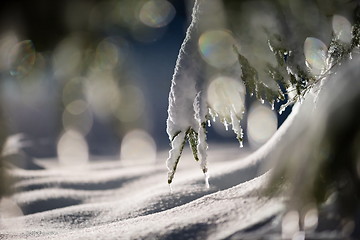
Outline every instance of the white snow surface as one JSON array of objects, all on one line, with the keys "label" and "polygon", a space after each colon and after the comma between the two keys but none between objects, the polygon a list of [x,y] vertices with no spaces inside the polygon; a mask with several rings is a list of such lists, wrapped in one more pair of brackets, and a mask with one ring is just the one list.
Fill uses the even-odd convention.
[{"label": "white snow surface", "polygon": [[[122,164],[121,161],[101,161],[93,162],[81,169],[61,168],[56,163],[56,159],[35,161],[48,167],[42,170],[29,170],[14,168],[9,172],[15,179],[11,187],[15,193],[11,196],[3,199],[0,204],[0,239],[221,239],[244,233],[253,226],[258,226],[251,231],[252,235],[260,234],[258,224],[264,222],[270,227],[284,207],[282,201],[277,198],[270,199],[264,195],[262,190],[268,178],[268,173],[260,174],[259,159],[253,155],[242,158],[245,153],[235,145],[229,146],[214,146],[210,153],[213,172],[210,179],[210,188],[206,188],[203,175],[197,168],[189,150],[184,152],[183,161],[170,192],[166,177],[166,169],[163,164],[145,163]],[[166,157],[164,152],[159,158]]]}]

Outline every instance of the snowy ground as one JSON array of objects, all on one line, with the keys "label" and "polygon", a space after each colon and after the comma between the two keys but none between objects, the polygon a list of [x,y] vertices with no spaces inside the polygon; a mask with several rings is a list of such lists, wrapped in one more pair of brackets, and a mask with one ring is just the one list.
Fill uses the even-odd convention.
[{"label": "snowy ground", "polygon": [[158,163],[132,163],[124,161],[96,161],[85,167],[68,169],[59,167],[55,160],[39,161],[34,162],[47,168],[41,170],[33,170],[15,169],[10,172],[16,179],[12,186],[16,193],[12,197],[3,199],[1,203],[0,239],[207,239],[257,239],[261,236],[265,239],[272,239],[279,231],[279,217],[284,207],[281,199],[270,199],[264,196],[261,191],[268,174],[259,176],[259,163],[252,157],[246,157],[246,152],[235,146],[213,146],[210,150],[210,188],[206,189],[201,171],[189,152],[185,153],[179,165],[179,170],[175,177],[171,193],[166,179],[167,171],[164,165],[166,152],[158,154]]}]

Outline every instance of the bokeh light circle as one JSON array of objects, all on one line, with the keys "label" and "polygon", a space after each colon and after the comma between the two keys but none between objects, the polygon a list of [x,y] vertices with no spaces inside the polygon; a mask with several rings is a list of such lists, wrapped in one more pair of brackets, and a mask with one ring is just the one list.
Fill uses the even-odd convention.
[{"label": "bokeh light circle", "polygon": [[175,15],[175,9],[171,3],[165,0],[152,0],[145,2],[142,6],[139,13],[139,18],[142,23],[150,27],[155,28],[160,28],[165,26],[169,24],[174,17]]},{"label": "bokeh light circle", "polygon": [[128,122],[138,121],[140,117],[144,114],[146,102],[145,97],[143,92],[138,86],[131,84],[128,85],[126,85],[121,88],[121,94],[119,108],[115,110],[116,115],[119,120],[124,123]]},{"label": "bokeh light circle", "polygon": [[62,119],[63,127],[66,130],[74,129],[80,132],[84,135],[86,135],[91,129],[93,125],[93,115],[89,108],[88,109],[88,105],[84,100],[80,99],[77,99],[79,100],[75,100],[67,105],[62,115]]},{"label": "bokeh light circle", "polygon": [[96,66],[103,70],[110,70],[114,68],[115,68],[119,61],[119,54],[118,49],[116,45],[110,41],[106,40],[102,40],[98,45],[96,51],[95,62]]},{"label": "bokeh light circle", "polygon": [[129,132],[125,135],[122,141],[121,146],[121,151],[120,159],[124,161],[155,161],[156,157],[156,145],[154,139],[144,130],[137,129]]},{"label": "bokeh light circle", "polygon": [[334,33],[338,38],[341,41],[346,43],[350,43],[352,38],[352,28],[351,24],[345,17],[338,15],[334,15],[332,21],[332,25]]},{"label": "bokeh light circle", "polygon": [[307,37],[304,43],[304,53],[306,61],[312,72],[316,75],[321,74],[322,71],[326,69],[326,65],[327,47],[322,41],[316,38],[311,37]]},{"label": "bokeh light circle", "polygon": [[57,148],[58,157],[60,165],[67,167],[83,166],[83,165],[88,163],[89,159],[89,154],[88,145],[83,135],[77,131],[72,129],[70,129],[65,131],[58,141]]},{"label": "bokeh light circle", "polygon": [[198,43],[199,50],[203,58],[207,63],[216,68],[225,68],[230,66],[234,64],[237,60],[237,56],[234,50],[235,42],[234,38],[229,31],[225,30],[212,30],[203,33],[200,37]]},{"label": "bokeh light circle", "polygon": [[28,75],[32,70],[35,64],[36,58],[36,52],[33,44],[31,40],[26,40],[16,44],[10,51],[10,53],[8,57],[8,61],[10,70],[10,74],[15,77],[22,78]]},{"label": "bokeh light circle", "polygon": [[251,107],[248,117],[247,131],[250,144],[256,147],[264,143],[274,134],[277,129],[277,117],[274,111],[264,105],[258,103],[254,103]]},{"label": "bokeh light circle", "polygon": [[9,69],[9,64],[11,59],[9,59],[11,49],[18,43],[18,39],[15,35],[14,33],[10,32],[6,33],[4,33],[0,38],[0,71],[4,71]]}]

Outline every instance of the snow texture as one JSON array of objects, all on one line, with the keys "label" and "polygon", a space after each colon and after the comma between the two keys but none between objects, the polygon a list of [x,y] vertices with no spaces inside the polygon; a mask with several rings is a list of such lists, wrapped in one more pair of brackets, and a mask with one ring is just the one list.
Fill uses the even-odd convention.
[{"label": "snow texture", "polygon": [[[195,113],[194,106],[194,102],[198,92],[196,85],[200,78],[199,75],[199,69],[195,61],[189,61],[189,59],[198,59],[197,44],[197,38],[195,38],[197,30],[196,24],[199,13],[199,0],[194,3],[191,23],[187,30],[186,35],[181,47],[177,60],[172,81],[169,97],[169,103],[167,125],[167,131],[171,144],[171,149],[166,164],[169,171],[168,174],[168,182],[171,183],[175,173],[185,142],[186,133],[189,128],[197,130],[199,123],[194,117]],[[199,114],[200,110],[198,110],[198,117],[201,118]],[[204,160],[205,155],[202,155]],[[201,143],[199,147],[203,146]]]},{"label": "snow texture", "polygon": [[187,30],[186,35],[181,47],[176,64],[172,81],[169,97],[169,102],[167,126],[167,132],[171,141],[177,131],[186,131],[188,127],[192,127],[193,129],[197,129],[197,122],[194,118],[194,114],[193,103],[198,92],[196,85],[200,79],[199,72],[200,68],[195,61],[189,61],[189,59],[198,60],[197,43],[197,27],[196,23],[199,16],[198,10],[201,0],[197,0],[194,5],[191,22]]},{"label": "snow texture", "polygon": [[[269,175],[262,166],[277,144],[285,144],[287,129],[291,124],[292,118],[289,118],[275,134],[272,139],[256,152],[246,157],[239,157],[245,152],[236,146],[214,146],[209,155],[214,171],[211,175],[209,188],[204,186],[203,175],[194,168],[191,153],[184,152],[184,162],[178,170],[177,180],[172,186],[173,190],[170,192],[165,180],[166,171],[162,164],[138,162],[131,164],[122,164],[116,161],[106,161],[94,162],[80,169],[62,168],[56,165],[52,166],[48,162],[56,162],[56,159],[45,161],[34,160],[34,164],[45,166],[44,170],[27,170],[15,167],[8,173],[13,177],[14,181],[11,187],[15,193],[10,197],[3,199],[0,204],[0,239],[225,239],[250,239],[259,238],[270,239],[273,234],[279,234],[280,219],[284,206],[281,198],[270,199],[262,193]],[[160,154],[159,159],[163,158],[165,154]]]},{"label": "snow texture", "polygon": [[198,141],[197,150],[200,162],[200,166],[204,173],[205,175],[207,172],[207,153],[208,145],[206,141],[206,126],[202,125],[204,121],[201,114],[200,97],[200,92],[199,92],[196,97],[194,101],[194,107],[195,113],[194,117],[196,121],[197,119],[198,125]]},{"label": "snow texture", "polygon": [[[196,144],[196,146],[191,146],[196,160],[200,160],[200,167],[205,175],[207,171],[207,157],[206,128],[205,124],[209,114],[213,112],[212,117],[219,117],[224,124],[226,128],[231,124],[234,131],[238,137],[238,139],[242,139],[242,131],[239,121],[243,114],[244,106],[244,96],[245,90],[241,82],[236,80],[241,74],[241,67],[232,61],[232,66],[226,69],[225,74],[223,69],[218,71],[208,65],[199,52],[201,36],[207,33],[217,32],[218,34],[226,36],[225,47],[228,52],[232,53],[232,58],[237,63],[237,57],[233,51],[233,48],[236,42],[228,32],[224,30],[212,31],[215,29],[225,29],[225,19],[224,10],[221,1],[215,0],[209,5],[203,0],[196,0],[193,7],[191,21],[180,49],[175,67],[170,89],[167,125],[167,131],[171,144],[171,149],[166,163],[168,170],[168,182],[171,183],[177,168],[184,146],[188,140],[190,144]],[[206,93],[211,82],[218,82],[223,88],[219,94],[212,94],[213,101],[209,100]],[[229,108],[224,106],[230,102],[233,105]],[[220,15],[215,18],[213,17],[215,13]]]},{"label": "snow texture", "polygon": [[16,194],[2,200],[0,204],[0,239],[220,239],[228,237],[249,231],[253,234],[263,234],[262,224],[268,227],[276,220],[283,207],[282,200],[275,198],[270,200],[261,193],[269,174],[259,175],[259,160],[252,157],[241,160],[237,158],[239,151],[237,147],[219,146],[218,150],[212,152],[213,167],[217,169],[210,180],[210,188],[204,187],[203,176],[194,169],[191,153],[186,152],[184,157],[188,164],[183,164],[179,171],[177,180],[171,194],[164,178],[165,172],[162,164],[150,164],[121,166],[121,163],[106,161],[93,163],[81,170],[63,169],[57,166],[35,171],[15,168],[9,172],[16,179],[12,186]]}]

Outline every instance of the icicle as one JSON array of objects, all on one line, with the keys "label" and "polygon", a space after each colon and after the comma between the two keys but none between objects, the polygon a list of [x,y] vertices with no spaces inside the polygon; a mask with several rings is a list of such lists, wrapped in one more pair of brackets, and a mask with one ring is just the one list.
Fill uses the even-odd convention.
[{"label": "icicle", "polygon": [[237,133],[237,138],[240,144],[240,148],[243,148],[243,131],[241,127],[240,126],[240,130],[238,134]]},{"label": "icicle", "polygon": [[239,141],[240,147],[241,148],[243,148],[243,141]]},{"label": "icicle", "polygon": [[242,129],[240,125],[240,121],[234,112],[232,110],[231,115],[231,120],[232,128],[238,139],[240,144],[240,148],[244,147],[243,146],[243,140],[242,142],[243,137],[243,133]]},{"label": "icicle", "polygon": [[278,112],[279,112],[280,115],[282,115],[282,114],[286,108],[285,104],[281,106]]},{"label": "icicle", "polygon": [[273,100],[271,104],[271,109],[274,110],[275,108],[275,104]]},{"label": "icicle", "polygon": [[209,120],[207,120],[207,123],[208,127],[211,127],[211,121]]},{"label": "icicle", "polygon": [[171,184],[168,184],[169,188],[170,195],[171,193],[172,195],[173,191]]},{"label": "icicle", "polygon": [[200,162],[200,166],[202,170],[204,173],[207,172],[207,153],[208,145],[206,141],[206,129],[201,126],[200,128],[199,126],[198,138],[198,142],[197,149]]},{"label": "icicle", "polygon": [[[198,157],[200,161],[200,166],[203,172],[206,173],[207,171],[207,153],[208,145],[206,141],[206,125],[205,121],[206,117],[202,118],[200,104],[200,91],[196,96],[193,103],[194,111],[195,112],[194,117],[198,123],[197,140],[197,144],[196,149]],[[209,124],[210,120],[208,120]]]},{"label": "icicle", "polygon": [[204,174],[205,178],[205,186],[208,190],[210,188],[209,181],[209,177],[210,177],[208,173],[209,172],[205,172]]},{"label": "icicle", "polygon": [[236,115],[232,110],[231,112],[231,116],[230,114],[231,119],[232,129],[236,134],[238,134],[240,129],[240,122]]},{"label": "icicle", "polygon": [[222,121],[226,131],[228,131],[228,123],[226,119],[225,119]]},{"label": "icicle", "polygon": [[261,98],[259,99],[262,105],[263,104],[265,103],[264,99]]},{"label": "icicle", "polygon": [[217,122],[216,121],[217,114],[210,108],[208,109],[210,116],[211,117],[213,122]]},{"label": "icicle", "polygon": [[350,52],[349,55],[350,60],[352,60],[353,59],[352,54],[352,52]]}]

